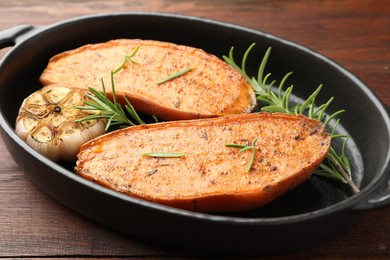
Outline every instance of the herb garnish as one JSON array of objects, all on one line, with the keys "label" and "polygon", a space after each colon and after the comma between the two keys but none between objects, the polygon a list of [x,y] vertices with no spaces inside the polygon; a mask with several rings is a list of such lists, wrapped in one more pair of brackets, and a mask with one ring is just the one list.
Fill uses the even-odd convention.
[{"label": "herb garnish", "polygon": [[241,148],[240,153],[245,151],[248,150],[252,150],[252,153],[251,158],[246,171],[248,173],[252,168],[255,156],[256,150],[256,149],[255,145],[258,139],[256,138],[255,138],[252,143],[251,145],[247,145],[235,144],[225,144],[226,147],[239,148]]},{"label": "herb garnish", "polygon": [[165,78],[161,80],[156,83],[157,84],[159,85],[171,80],[180,76],[192,70],[194,68],[189,67],[187,68],[186,68]]},{"label": "herb garnish", "polygon": [[283,88],[286,81],[292,73],[287,73],[282,79],[276,91],[272,90],[276,81],[274,80],[269,83],[268,81],[272,73],[264,74],[265,67],[272,48],[268,48],[260,64],[257,77],[250,77],[246,71],[246,61],[249,54],[255,44],[252,44],[246,51],[242,59],[241,66],[237,65],[233,56],[234,47],[231,48],[228,56],[223,56],[224,60],[241,73],[248,81],[251,85],[258,99],[266,104],[260,110],[268,112],[280,112],[292,114],[306,114],[309,118],[313,118],[323,122],[326,127],[332,119],[336,120],[331,133],[332,138],[342,138],[344,139],[341,151],[338,155],[332,146],[327,156],[327,164],[322,163],[314,173],[318,175],[338,180],[344,183],[348,183],[356,194],[359,190],[353,181],[349,162],[345,152],[345,147],[349,136],[341,134],[336,134],[335,131],[340,119],[334,119],[345,110],[340,110],[332,114],[327,116],[325,111],[333,100],[333,97],[323,104],[319,106],[315,106],[315,100],[323,86],[321,85],[309,96],[307,100],[302,103],[290,106],[289,101],[293,89],[292,85],[284,90]]},{"label": "herb garnish", "polygon": [[151,152],[149,153],[143,153],[142,156],[152,157],[159,158],[178,158],[183,157],[186,155],[182,153],[172,152]]},{"label": "herb garnish", "polygon": [[129,55],[124,54],[123,56],[124,58],[122,63],[118,68],[113,71],[113,75],[114,74],[118,72],[123,69],[127,61],[130,65],[131,65],[135,63],[137,63],[131,59],[136,55],[136,54],[138,51],[140,47],[141,46],[137,46],[133,52]]},{"label": "herb garnish", "polygon": [[157,169],[154,169],[147,172],[148,175],[152,175],[158,171]]},{"label": "herb garnish", "polygon": [[75,107],[82,110],[90,110],[99,111],[99,113],[74,121],[79,122],[91,120],[96,119],[105,118],[108,120],[105,131],[107,131],[110,126],[116,125],[120,125],[120,127],[131,126],[139,124],[144,124],[144,122],[139,116],[132,105],[124,95],[123,98],[126,103],[125,108],[128,113],[135,122],[128,118],[121,104],[117,100],[114,83],[114,72],[111,72],[111,80],[113,101],[110,100],[107,95],[103,79],[102,78],[102,83],[103,93],[101,93],[95,89],[91,87],[88,89],[92,92],[86,95],[93,101],[85,101],[86,106],[81,106]]}]

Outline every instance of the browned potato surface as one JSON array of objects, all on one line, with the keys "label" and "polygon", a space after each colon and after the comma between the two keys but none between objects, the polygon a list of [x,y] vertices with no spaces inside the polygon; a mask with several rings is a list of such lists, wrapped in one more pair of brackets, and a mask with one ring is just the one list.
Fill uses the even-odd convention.
[{"label": "browned potato surface", "polygon": [[[322,123],[306,117],[282,114],[253,113],[204,119],[168,122],[131,127],[106,134],[83,145],[78,156],[76,172],[82,176],[115,190],[150,201],[188,210],[203,212],[230,211],[239,211],[253,209],[264,205],[292,189],[309,177],[326,156],[331,144],[331,136],[326,133]],[[241,152],[239,148],[227,147],[226,144],[238,144],[251,145],[256,138],[254,162],[247,173],[253,150],[248,150]],[[156,158],[143,155],[152,152],[167,152],[182,153],[184,157],[174,158]]]},{"label": "browned potato surface", "polygon": [[[104,43],[88,45],[56,55],[49,62],[39,80],[45,85],[55,83],[78,89],[88,90],[88,86],[102,91],[101,78],[103,78],[108,94],[111,95],[111,85],[110,72],[118,69],[123,64],[123,68],[117,71],[114,76],[115,87],[118,98],[123,102],[121,98],[124,94],[128,98],[137,111],[157,116],[158,118],[168,120],[191,119],[206,117],[210,117],[251,112],[256,104],[255,95],[250,85],[241,74],[225,62],[215,56],[196,48],[164,42],[150,40],[120,39]],[[190,67],[191,70],[180,76],[161,84],[157,84],[162,80]],[[123,63],[125,55],[132,56],[130,61]]]}]

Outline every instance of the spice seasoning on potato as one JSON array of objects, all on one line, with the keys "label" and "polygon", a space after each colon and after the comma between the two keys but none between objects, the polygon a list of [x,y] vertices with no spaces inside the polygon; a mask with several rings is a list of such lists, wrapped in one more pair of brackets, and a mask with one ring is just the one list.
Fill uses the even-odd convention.
[{"label": "spice seasoning on potato", "polygon": [[[97,138],[83,145],[78,156],[75,171],[86,178],[123,193],[173,207],[202,212],[229,211],[239,211],[253,209],[264,205],[292,189],[309,177],[325,157],[330,147],[331,139],[319,121],[302,116],[283,114],[254,113],[215,118],[168,122],[147,125],[133,126],[122,130],[118,130]],[[242,152],[226,145],[233,143],[254,145],[255,153],[250,149]],[[249,170],[248,165],[254,153],[254,158]]]},{"label": "spice seasoning on potato", "polygon": [[[118,100],[123,102],[122,98],[123,94],[131,103],[137,112],[145,113],[164,120],[177,120],[210,117],[251,112],[256,105],[256,98],[252,87],[240,73],[224,61],[200,49],[161,41],[130,39],[119,39],[103,43],[86,45],[79,48],[58,54],[51,59],[40,77],[42,84],[62,83],[73,88],[88,90],[88,86],[100,91],[102,89],[101,78],[108,85],[110,81],[110,71],[114,71],[116,89]],[[164,79],[184,70],[187,73],[168,81]],[[108,95],[112,94],[108,89]]]}]

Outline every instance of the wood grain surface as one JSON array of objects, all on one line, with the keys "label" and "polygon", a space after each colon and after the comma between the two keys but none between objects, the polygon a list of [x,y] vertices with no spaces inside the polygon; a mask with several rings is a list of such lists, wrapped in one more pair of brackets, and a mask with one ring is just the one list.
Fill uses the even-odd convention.
[{"label": "wood grain surface", "polygon": [[[390,106],[390,0],[325,0],[319,1],[257,0],[219,0],[197,1],[179,0],[119,1],[35,0],[16,0],[10,1],[0,0],[0,31],[22,24],[39,25],[47,25],[77,16],[97,13],[146,11],[176,13],[207,18],[235,24],[266,32],[304,45],[334,60],[349,70],[372,88],[384,103]],[[36,258],[45,257],[129,257],[133,258],[190,257],[193,252],[184,251],[177,248],[170,248],[137,239],[111,230],[91,221],[60,205],[39,189],[32,183],[11,157],[5,147],[4,142],[0,138],[0,257],[7,258],[32,257]],[[369,211],[349,230],[313,248],[285,255],[272,257],[276,259],[322,259],[326,258],[339,259],[390,259],[390,208]],[[6,48],[0,51],[1,56],[10,49]]]}]

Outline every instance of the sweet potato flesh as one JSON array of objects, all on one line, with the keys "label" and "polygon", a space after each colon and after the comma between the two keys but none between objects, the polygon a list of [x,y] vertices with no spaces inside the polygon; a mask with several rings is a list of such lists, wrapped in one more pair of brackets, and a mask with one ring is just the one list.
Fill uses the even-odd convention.
[{"label": "sweet potato flesh", "polygon": [[[130,61],[126,61],[122,69],[118,70],[114,76],[114,82],[117,95],[120,101],[123,94],[127,97],[138,112],[154,115],[161,119],[172,120],[200,118],[251,112],[256,104],[255,95],[250,85],[241,74],[216,56],[207,53],[200,49],[164,42],[148,40],[122,39],[99,44],[91,44],[56,55],[49,62],[39,80],[45,85],[55,83],[64,85],[68,87],[88,90],[88,86],[102,91],[101,78],[104,82],[108,93],[111,96],[111,86],[110,71],[114,71],[122,65],[124,60],[124,55],[132,55],[138,47],[138,50]],[[157,82],[187,68],[192,68],[187,73],[161,84]]]},{"label": "sweet potato flesh", "polygon": [[[106,134],[83,145],[76,164],[76,173],[110,188],[139,198],[170,206],[199,212],[238,211],[253,209],[264,205],[292,189],[309,177],[325,157],[330,147],[331,139],[325,130],[321,122],[301,116],[278,114],[254,113],[207,119],[176,121],[131,127]],[[255,155],[251,170],[247,172],[253,150],[240,152],[240,149],[225,146],[232,143],[248,145],[257,138]],[[183,153],[184,157],[174,158],[155,158],[142,155],[151,152],[168,152]]]}]

